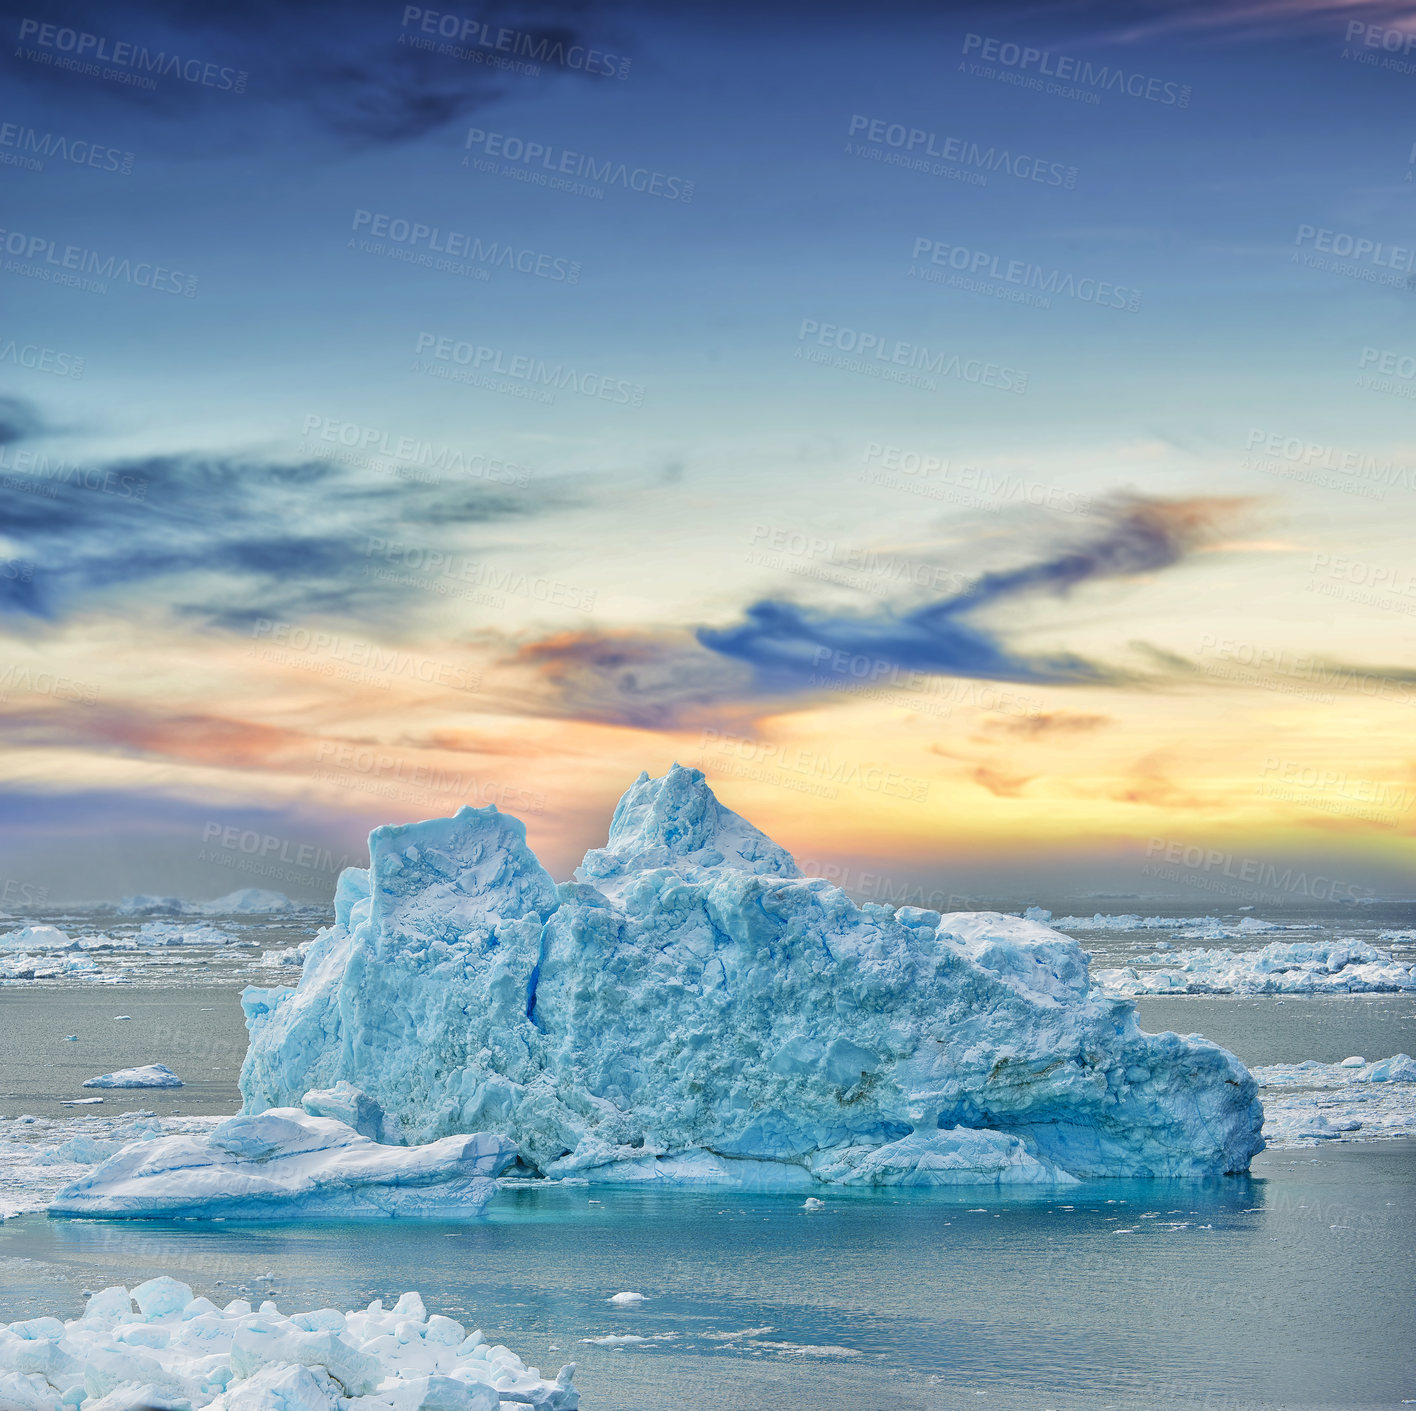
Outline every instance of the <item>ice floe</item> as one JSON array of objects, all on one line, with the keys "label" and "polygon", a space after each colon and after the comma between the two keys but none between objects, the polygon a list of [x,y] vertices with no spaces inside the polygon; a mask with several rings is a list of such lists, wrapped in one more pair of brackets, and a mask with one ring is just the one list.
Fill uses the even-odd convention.
[{"label": "ice floe", "polygon": [[86,1080],[83,1084],[84,1088],[143,1089],[157,1088],[164,1089],[183,1087],[183,1082],[176,1073],[164,1064],[157,1063],[119,1070]]},{"label": "ice floe", "polygon": [[1389,1058],[1354,1066],[1348,1061],[1327,1064],[1309,1060],[1297,1063],[1272,1065],[1254,1070],[1260,1084],[1265,1113],[1265,1139],[1276,1148],[1310,1145],[1318,1141],[1378,1139],[1416,1135],[1416,1060],[1403,1053]]},{"label": "ice floe", "polygon": [[128,1411],[160,1407],[207,1411],[421,1411],[575,1411],[579,1398],[573,1384],[574,1364],[565,1365],[553,1380],[449,1317],[429,1313],[418,1293],[406,1293],[388,1310],[379,1299],[364,1309],[344,1313],[328,1308],[286,1315],[270,1300],[255,1309],[244,1299],[220,1307],[171,1277],[160,1276],[133,1288],[108,1288],[91,1296],[82,1317],[65,1322],[46,1316],[0,1326],[0,1407],[7,1411]]},{"label": "ice floe", "polygon": [[382,1145],[342,1122],[295,1109],[275,1109],[259,1115],[231,1117],[204,1134],[163,1137],[129,1144],[59,1192],[49,1205],[51,1214],[151,1218],[201,1217],[280,1219],[321,1218],[465,1218],[478,1215],[497,1190],[494,1178],[515,1159],[515,1147],[504,1138],[484,1133],[449,1137],[413,1148]]},{"label": "ice floe", "polygon": [[1416,965],[1408,964],[1369,944],[1351,939],[1328,941],[1273,942],[1257,950],[1195,949],[1149,955],[1123,967],[1098,969],[1092,978],[1110,992],[1127,996],[1177,994],[1354,994],[1416,991]]},{"label": "ice floe", "polygon": [[306,1094],[345,1082],[376,1106],[385,1140],[427,1142],[459,1131],[505,1131],[532,1173],[603,1180],[768,1186],[1067,1182],[1079,1177],[1189,1175],[1244,1170],[1260,1143],[1261,1112],[1253,1079],[1235,1057],[1208,1041],[1141,1033],[1133,1005],[1093,986],[1078,942],[1033,919],[856,904],[829,881],[801,877],[787,852],[716,800],[700,772],[676,767],[658,781],[642,775],[617,806],[606,846],[588,853],[573,882],[557,886],[526,845],[524,825],[494,808],[460,810],[456,817],[374,830],[370,869],[346,869],[336,888],[336,923],[310,946],[297,988],[249,989],[244,1000],[252,1039],[241,1077],[247,1112],[298,1106]]}]

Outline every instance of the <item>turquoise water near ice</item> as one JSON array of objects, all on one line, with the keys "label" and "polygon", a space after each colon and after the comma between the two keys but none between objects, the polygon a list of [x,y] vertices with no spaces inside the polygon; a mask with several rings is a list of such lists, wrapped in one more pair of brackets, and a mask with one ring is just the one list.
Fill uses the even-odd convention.
[{"label": "turquoise water near ice", "polygon": [[[352,1306],[417,1287],[432,1308],[476,1325],[545,1370],[575,1360],[586,1411],[683,1411],[687,1408],[800,1408],[804,1411],[924,1411],[960,1407],[1149,1411],[1155,1408],[1394,1408],[1415,1395],[1416,1143],[1400,1142],[1261,1155],[1251,1176],[1207,1183],[1101,1183],[1063,1194],[1001,1198],[996,1192],[828,1195],[825,1210],[807,1212],[796,1197],[628,1191],[565,1185],[505,1190],[478,1225],[317,1225],[304,1228],[16,1218],[0,1228],[0,1321],[47,1312],[76,1315],[81,1291],[170,1271],[212,1298],[275,1296],[281,1307]],[[605,1301],[621,1289],[645,1293],[646,1304],[620,1312]],[[617,1348],[582,1338],[643,1337]]]}]

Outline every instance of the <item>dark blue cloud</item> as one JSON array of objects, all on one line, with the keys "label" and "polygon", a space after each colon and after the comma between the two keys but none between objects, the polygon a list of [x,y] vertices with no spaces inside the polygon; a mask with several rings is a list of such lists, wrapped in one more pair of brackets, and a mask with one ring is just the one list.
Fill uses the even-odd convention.
[{"label": "dark blue cloud", "polygon": [[699,628],[695,636],[705,648],[753,666],[759,691],[769,694],[915,672],[1017,682],[1081,684],[1118,681],[1117,672],[1072,654],[1025,657],[1008,648],[998,630],[967,619],[983,610],[1032,593],[1064,594],[1086,582],[1158,571],[1171,566],[1214,531],[1215,522],[1240,502],[1201,500],[1169,501],[1124,496],[1101,508],[1101,530],[1007,570],[984,573],[963,591],[942,600],[904,610],[888,608],[860,614],[834,612],[767,598],[746,608],[742,622],[727,628]]},{"label": "dark blue cloud", "polygon": [[[18,469],[5,477],[5,534],[28,567],[25,575],[0,575],[0,616],[52,623],[94,608],[161,604],[185,619],[238,629],[261,617],[333,616],[372,624],[396,622],[431,597],[417,575],[371,573],[370,543],[403,538],[416,548],[466,556],[462,533],[467,527],[555,512],[576,501],[564,483],[541,481],[533,489],[455,482],[440,484],[395,480],[372,484],[336,461],[264,462],[233,456],[176,455],[127,459],[87,467],[39,449],[11,458]],[[19,441],[36,436],[44,421],[30,404],[14,401],[0,408],[0,427],[11,427]]]}]

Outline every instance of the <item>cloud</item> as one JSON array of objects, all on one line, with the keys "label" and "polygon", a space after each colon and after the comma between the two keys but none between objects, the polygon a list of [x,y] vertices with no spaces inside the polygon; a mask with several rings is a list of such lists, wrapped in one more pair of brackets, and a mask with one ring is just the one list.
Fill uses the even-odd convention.
[{"label": "cloud", "polygon": [[732,627],[562,634],[518,646],[510,664],[533,672],[535,689],[528,692],[521,709],[646,729],[675,729],[702,720],[722,721],[724,710],[750,716],[797,706],[831,692],[853,692],[918,674],[1040,684],[1129,684],[1128,674],[1068,652],[1030,657],[1010,647],[1003,628],[972,620],[984,609],[1003,614],[1017,601],[1037,595],[1063,596],[1087,583],[1162,571],[1180,562],[1192,550],[1219,537],[1224,526],[1247,501],[1222,499],[1164,500],[1128,495],[1098,506],[1102,527],[1031,551],[1016,567],[979,574],[965,589],[938,600],[852,613],[770,598],[751,603]]},{"label": "cloud", "polygon": [[523,697],[523,706],[532,711],[593,722],[654,730],[677,729],[699,717],[721,719],[719,709],[753,696],[751,672],[704,649],[690,633],[666,629],[658,632],[565,632],[517,647],[508,665],[530,670],[535,687]]},{"label": "cloud", "polygon": [[[534,490],[467,482],[373,481],[336,461],[283,462],[197,453],[125,459],[89,467],[37,449],[12,458],[18,469],[7,478],[6,534],[16,556],[34,564],[30,578],[0,578],[0,615],[39,626],[94,609],[132,608],[150,601],[189,621],[238,630],[261,618],[340,618],[367,624],[397,625],[444,602],[435,591],[446,575],[477,560],[465,530],[550,514],[580,502],[564,482],[538,482]],[[27,403],[0,409],[0,421],[31,440],[42,420]]]},{"label": "cloud", "polygon": [[1068,736],[1095,731],[1112,722],[1112,717],[1102,714],[1089,714],[1058,710],[1028,715],[1018,718],[1009,717],[988,719],[983,722],[984,728],[1036,740],[1057,735]]},{"label": "cloud", "polygon": [[752,665],[762,692],[886,677],[895,670],[1039,684],[1119,684],[1119,672],[1068,653],[1037,657],[1020,656],[991,628],[967,619],[980,611],[1036,593],[1063,596],[1085,583],[1160,571],[1177,563],[1193,549],[1218,537],[1221,527],[1245,501],[1234,499],[1162,500],[1128,494],[1098,507],[1103,529],[1005,570],[984,573],[962,592],[904,611],[888,608],[857,614],[832,612],[769,598],[747,607],[742,622],[730,628],[699,628],[698,640],[709,649]]},{"label": "cloud", "polygon": [[974,769],[971,776],[978,784],[996,796],[1012,798],[1020,796],[1025,786],[1038,776],[1011,774],[986,765],[981,765]]},{"label": "cloud", "polygon": [[[90,35],[133,44],[151,54],[210,63],[218,77],[203,84],[163,76],[151,89],[135,84],[76,84],[72,75],[53,65],[26,59],[24,50],[37,44],[32,34],[0,56],[11,84],[38,88],[97,111],[137,110],[166,120],[153,136],[170,144],[208,142],[209,125],[220,124],[228,141],[232,132],[288,136],[291,120],[355,146],[413,141],[494,103],[513,89],[523,94],[555,73],[594,78],[563,57],[578,43],[624,55],[608,20],[594,6],[561,1],[428,11],[456,19],[460,29],[451,39],[443,33],[430,37],[403,21],[403,6],[378,0],[264,0],[193,5],[176,0],[145,0],[142,4],[68,0],[59,14],[43,12],[44,20]],[[514,32],[517,51],[508,56],[536,66],[537,74],[512,76],[476,58],[501,29]],[[40,12],[21,0],[5,0],[6,26],[13,40],[25,19]],[[237,92],[235,74],[244,74],[244,86]],[[463,20],[479,27],[462,34]]]}]

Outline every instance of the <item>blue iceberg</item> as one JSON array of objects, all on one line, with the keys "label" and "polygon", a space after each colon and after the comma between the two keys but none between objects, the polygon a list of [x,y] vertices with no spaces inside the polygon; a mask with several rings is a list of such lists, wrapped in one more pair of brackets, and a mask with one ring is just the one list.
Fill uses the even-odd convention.
[{"label": "blue iceberg", "polygon": [[606,847],[590,851],[572,881],[558,886],[527,846],[523,824],[491,807],[371,833],[369,869],[346,869],[337,884],[335,924],[312,944],[297,988],[246,992],[250,1046],[240,1079],[247,1113],[300,1106],[308,1093],[339,1093],[338,1112],[384,1142],[420,1145],[460,1132],[501,1132],[515,1142],[527,1173],[604,1180],[774,1187],[1055,1183],[1106,1177],[1190,1177],[1244,1171],[1263,1143],[1256,1081],[1232,1054],[1207,1041],[1140,1032],[1134,1003],[1095,988],[1078,943],[1037,920],[984,912],[950,914],[856,902],[827,880],[802,877],[787,851],[717,801],[700,772],[676,766],[659,780],[642,775],[616,807]]}]

